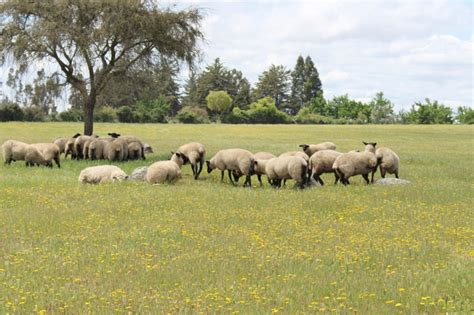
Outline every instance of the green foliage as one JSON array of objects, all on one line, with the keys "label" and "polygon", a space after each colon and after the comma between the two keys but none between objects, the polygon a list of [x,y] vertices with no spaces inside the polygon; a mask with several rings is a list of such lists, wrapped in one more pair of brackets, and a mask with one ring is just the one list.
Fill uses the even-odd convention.
[{"label": "green foliage", "polygon": [[263,98],[270,97],[274,102],[278,109],[282,109],[289,110],[290,108],[288,102],[289,93],[290,89],[290,71],[286,69],[283,65],[274,65],[272,64],[269,69],[265,71],[259,76],[258,81],[252,95],[253,100],[258,100]]},{"label": "green foliage", "polygon": [[83,111],[79,109],[72,107],[67,110],[60,113],[59,114],[59,119],[62,121],[72,122],[76,122],[83,121]]},{"label": "green foliage", "polygon": [[232,99],[227,92],[223,91],[210,91],[207,97],[206,98],[207,106],[211,111],[216,112],[220,114],[223,114],[227,112],[232,106]]},{"label": "green foliage", "polygon": [[341,118],[353,123],[357,123],[361,124],[370,122],[371,110],[371,106],[362,102],[353,100],[349,98],[347,94],[339,96],[336,96],[328,102],[329,116],[337,119]]},{"label": "green foliage", "polygon": [[394,113],[393,108],[394,106],[389,99],[385,98],[383,92],[378,92],[374,97],[370,103],[371,111],[371,119],[372,123],[379,124],[386,124],[393,123],[395,119],[394,118]]},{"label": "green foliage", "polygon": [[134,112],[130,106],[122,106],[118,108],[117,113],[118,120],[121,122],[128,123],[137,122],[138,119],[137,118]]},{"label": "green foliage", "polygon": [[117,118],[117,110],[110,106],[102,106],[96,112],[94,118],[95,121],[100,122],[115,122]]},{"label": "green foliage", "polygon": [[410,123],[419,124],[452,124],[454,120],[453,117],[453,113],[452,109],[444,105],[439,103],[435,100],[433,103],[429,98],[425,98],[425,103],[419,102],[414,103],[411,108],[410,112],[408,114],[408,119]]},{"label": "green foliage", "polygon": [[338,123],[338,121],[330,117],[323,116],[314,112],[309,108],[311,107],[303,107],[298,113],[295,117],[295,122],[299,124],[333,124]]},{"label": "green foliage", "polygon": [[140,101],[135,105],[134,110],[136,116],[139,122],[144,123],[163,123],[167,121],[167,116],[171,115],[171,106],[167,99],[165,95],[159,95],[156,99],[148,101],[149,100]]},{"label": "green foliage", "polygon": [[246,111],[246,114],[250,123],[265,124],[282,124],[293,123],[293,122],[289,115],[281,111],[277,108],[273,99],[269,97],[265,97],[251,104],[249,110]]},{"label": "green foliage", "polygon": [[456,119],[459,123],[464,124],[474,124],[474,111],[472,108],[468,107],[458,107],[458,109]]},{"label": "green foliage", "polygon": [[291,112],[294,114],[300,110],[304,105],[319,94],[322,94],[321,82],[319,78],[319,74],[310,56],[307,56],[304,60],[301,55],[297,58],[297,62],[294,69],[291,74],[292,81],[291,92]]},{"label": "green foliage", "polygon": [[177,118],[179,122],[187,124],[197,124],[208,123],[209,121],[208,115],[206,110],[203,109],[198,107],[186,106],[181,109],[178,113],[176,117]]},{"label": "green foliage", "polygon": [[23,107],[24,116],[24,120],[27,121],[37,122],[44,121],[46,120],[47,116],[42,108],[38,106],[29,106],[24,108]]},{"label": "green foliage", "polygon": [[0,121],[4,122],[9,121],[22,121],[24,118],[24,114],[22,110],[18,104],[12,102],[4,101],[0,104]]}]

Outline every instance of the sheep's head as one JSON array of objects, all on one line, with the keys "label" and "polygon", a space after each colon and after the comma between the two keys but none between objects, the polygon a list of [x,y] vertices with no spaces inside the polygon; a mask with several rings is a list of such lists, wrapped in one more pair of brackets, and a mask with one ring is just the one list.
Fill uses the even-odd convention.
[{"label": "sheep's head", "polygon": [[365,151],[374,153],[375,155],[375,148],[377,143],[375,142],[366,142],[364,141],[362,142],[365,146]]},{"label": "sheep's head", "polygon": [[301,147],[304,152],[306,152],[306,151],[309,147],[310,146],[306,144],[302,144],[298,146]]},{"label": "sheep's head", "polygon": [[112,181],[122,181],[127,179],[128,177],[124,172],[118,171],[111,174],[113,175],[111,177]]},{"label": "sheep's head", "polygon": [[210,161],[208,161],[210,160],[206,161],[207,168],[207,172],[210,173],[213,171],[214,167],[212,167],[212,165]]},{"label": "sheep's head", "polygon": [[120,134],[113,132],[111,133],[109,133],[107,134],[113,138],[117,138],[120,137]]},{"label": "sheep's head", "polygon": [[180,167],[185,164],[189,162],[189,161],[188,157],[184,154],[179,152],[173,153],[175,152],[171,152],[172,154],[172,156],[170,160],[174,162]]},{"label": "sheep's head", "polygon": [[242,175],[243,175],[240,171],[234,170],[232,170],[232,175],[234,179],[235,182],[237,183]]},{"label": "sheep's head", "polygon": [[152,148],[149,144],[145,143],[143,146],[144,153],[154,153]]},{"label": "sheep's head", "polygon": [[256,170],[258,166],[258,161],[254,160],[251,160],[251,161],[249,169],[249,173],[250,175],[254,175],[256,172]]}]

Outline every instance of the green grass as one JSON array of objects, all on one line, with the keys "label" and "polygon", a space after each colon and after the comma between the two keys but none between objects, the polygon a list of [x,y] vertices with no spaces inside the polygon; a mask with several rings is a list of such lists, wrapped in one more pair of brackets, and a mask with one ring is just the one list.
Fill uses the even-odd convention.
[{"label": "green grass", "polygon": [[[136,167],[170,157],[170,151],[189,141],[199,141],[205,145],[210,156],[220,149],[234,147],[277,153],[298,149],[298,144],[334,141],[341,152],[362,147],[361,140],[376,141],[395,150],[401,158],[400,177],[412,181],[411,185],[402,187],[366,186],[361,178],[354,178],[350,187],[328,185],[301,191],[291,189],[292,184],[280,190],[257,186],[255,177],[252,190],[219,183],[220,174],[203,172],[199,181],[192,180],[190,167],[185,166],[183,179],[173,185],[152,186],[145,183],[127,182],[85,186],[76,181],[81,169],[101,162],[63,160],[61,169],[25,168],[23,161],[0,167],[0,313],[100,313],[123,312],[150,313],[232,313],[306,313],[335,311],[342,313],[467,313],[474,310],[474,253],[473,204],[474,128],[470,126],[326,126],[170,125],[96,124],[95,131],[102,135],[109,131],[136,135],[153,146],[155,153],[145,160],[118,164],[128,173]],[[0,142],[14,138],[27,142],[52,141],[55,137],[72,135],[82,129],[82,125],[70,123],[0,123]],[[323,175],[327,182],[332,183],[333,175]]]}]

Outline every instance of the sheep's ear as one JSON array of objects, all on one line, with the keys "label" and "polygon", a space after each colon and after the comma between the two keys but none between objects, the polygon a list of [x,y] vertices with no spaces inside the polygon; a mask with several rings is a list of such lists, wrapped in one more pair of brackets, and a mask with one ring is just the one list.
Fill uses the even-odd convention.
[{"label": "sheep's ear", "polygon": [[371,143],[374,147],[378,144],[375,142],[373,143]]},{"label": "sheep's ear", "polygon": [[255,166],[259,164],[258,163],[255,159],[253,162],[253,163]]},{"label": "sheep's ear", "polygon": [[175,153],[176,152],[170,151],[172,155],[175,154]]},{"label": "sheep's ear", "polygon": [[80,136],[82,135],[80,133],[76,133],[72,138],[76,138]]},{"label": "sheep's ear", "polygon": [[364,141],[362,142],[364,145],[368,145],[368,143]]},{"label": "sheep's ear", "polygon": [[178,153],[175,153],[171,151],[171,154],[176,154],[176,155],[178,158],[181,157],[181,154],[177,152]]}]

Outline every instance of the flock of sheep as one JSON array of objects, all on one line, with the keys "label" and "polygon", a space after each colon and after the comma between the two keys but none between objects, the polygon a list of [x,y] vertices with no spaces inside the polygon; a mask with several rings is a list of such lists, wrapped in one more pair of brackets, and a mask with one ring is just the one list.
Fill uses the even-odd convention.
[{"label": "flock of sheep", "polygon": [[[399,158],[395,152],[388,148],[376,148],[376,143],[364,143],[365,147],[364,151],[355,150],[345,153],[337,152],[335,143],[327,142],[316,144],[301,144],[302,151],[292,151],[276,156],[268,152],[251,153],[247,150],[237,148],[220,150],[210,160],[205,161],[205,148],[201,143],[193,142],[180,146],[173,154],[170,160],[156,162],[145,168],[138,178],[153,184],[160,184],[166,182],[173,182],[181,178],[181,166],[191,164],[194,180],[198,178],[206,161],[208,174],[217,169],[221,171],[221,182],[227,170],[230,182],[235,185],[241,176],[245,176],[244,187],[251,186],[251,176],[256,174],[259,182],[263,186],[261,178],[264,174],[271,186],[278,188],[290,178],[296,182],[295,187],[303,188],[311,184],[312,179],[321,185],[325,185],[320,176],[325,173],[334,173],[336,185],[338,181],[348,186],[350,177],[361,175],[367,183],[374,182],[374,173],[380,168],[381,177],[385,178],[386,173],[393,174],[398,178],[399,168]],[[76,135],[70,138],[58,138],[52,143],[27,144],[16,140],[8,140],[2,146],[5,164],[9,164],[13,161],[25,160],[27,166],[43,165],[53,168],[53,160],[60,168],[60,154],[71,155],[71,159],[82,159],[118,161],[145,159],[145,153],[153,153],[152,148],[135,136],[122,136],[116,133],[109,133],[107,137]],[[129,178],[125,172],[115,165],[101,165],[83,169],[79,176],[79,181],[85,183],[100,183],[108,181],[123,180]]]}]

